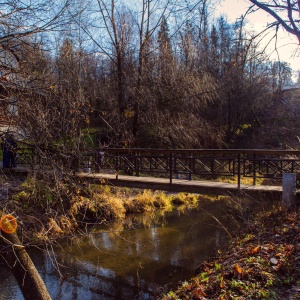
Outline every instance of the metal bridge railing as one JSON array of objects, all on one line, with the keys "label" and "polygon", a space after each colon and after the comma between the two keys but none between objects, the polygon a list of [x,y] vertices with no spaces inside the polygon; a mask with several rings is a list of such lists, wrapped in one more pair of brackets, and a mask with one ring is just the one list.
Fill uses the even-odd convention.
[{"label": "metal bridge railing", "polygon": [[[284,173],[300,173],[300,151],[296,150],[259,150],[237,149],[226,150],[210,149],[182,149],[178,150],[148,149],[141,148],[135,149],[108,148],[106,149],[95,149],[77,154],[72,154],[59,153],[54,151],[44,152],[49,160],[48,165],[52,161],[56,164],[75,171],[83,171],[95,173],[104,172],[113,172],[121,174],[140,176],[148,176],[169,178],[171,185],[174,178],[183,178],[189,180],[209,179],[212,180],[218,177],[225,176],[235,177],[237,182],[238,187],[240,187],[242,178],[249,177],[253,179],[253,185],[256,185],[258,178],[272,178],[276,180],[281,180]],[[18,150],[19,162],[25,164],[34,164],[40,162],[36,158],[34,147],[28,147]]]},{"label": "metal bridge railing", "polygon": [[276,180],[281,180],[284,173],[300,173],[300,151],[294,150],[256,150],[238,149],[228,150],[206,149],[190,149],[174,150],[152,149],[125,149],[112,148],[108,149],[95,150],[90,153],[86,152],[85,156],[90,158],[90,164],[91,172],[96,172],[113,170],[114,172],[138,176],[153,176],[169,178],[171,185],[173,179],[181,177],[190,180],[202,178],[206,178],[213,179],[221,176],[236,177],[238,187],[240,187],[242,177],[252,177],[254,186],[259,178],[272,178]]}]

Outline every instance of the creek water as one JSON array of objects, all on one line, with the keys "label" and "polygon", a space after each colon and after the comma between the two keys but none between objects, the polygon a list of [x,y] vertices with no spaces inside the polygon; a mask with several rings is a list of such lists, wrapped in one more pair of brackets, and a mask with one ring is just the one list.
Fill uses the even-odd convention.
[{"label": "creek water", "polygon": [[[173,210],[172,212],[160,211],[131,216],[120,222],[99,225],[87,228],[84,234],[60,240],[58,245],[46,251],[31,249],[30,254],[46,285],[53,299],[59,300],[82,299],[155,299],[160,295],[176,285],[180,281],[187,280],[193,276],[196,267],[219,249],[228,236],[212,215],[225,224],[225,213],[226,203],[220,200],[212,202],[201,200],[199,206],[192,209]],[[0,299],[13,300],[24,299],[9,269],[2,262],[0,266],[0,276],[1,280]],[[62,282],[59,272],[65,278]]]}]

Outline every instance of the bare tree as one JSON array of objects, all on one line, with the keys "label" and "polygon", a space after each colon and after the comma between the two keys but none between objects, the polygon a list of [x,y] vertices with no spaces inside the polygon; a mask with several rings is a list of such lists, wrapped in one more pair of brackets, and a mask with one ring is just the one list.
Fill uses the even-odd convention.
[{"label": "bare tree", "polygon": [[33,73],[29,79],[28,74],[22,74],[23,65],[27,63],[29,58],[22,54],[26,48],[27,55],[30,47],[32,46],[32,53],[38,47],[42,45],[43,37],[58,29],[71,20],[67,15],[68,9],[72,0],[58,1],[54,0],[48,1],[41,1],[37,0],[31,1],[19,1],[9,0],[1,4],[0,21],[0,41],[1,45],[0,54],[0,83],[1,93],[0,100],[2,107],[9,107],[17,104],[18,97],[26,82],[32,83],[35,79]]},{"label": "bare tree", "polygon": [[286,31],[296,36],[300,45],[300,2],[297,0],[284,0],[276,1],[272,0],[268,1],[248,0],[253,4],[252,8],[258,8],[263,10],[269,14],[274,18],[274,22],[267,26],[268,28],[276,26],[277,30],[279,26],[283,27]]}]

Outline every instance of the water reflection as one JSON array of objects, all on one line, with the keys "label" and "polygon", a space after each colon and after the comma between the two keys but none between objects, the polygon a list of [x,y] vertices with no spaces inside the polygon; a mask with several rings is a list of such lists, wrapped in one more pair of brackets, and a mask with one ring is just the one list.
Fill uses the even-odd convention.
[{"label": "water reflection", "polygon": [[[218,227],[214,219],[202,210],[194,208],[183,213],[177,211],[164,213],[160,212],[128,217],[125,222],[117,222],[92,228],[89,234],[64,240],[55,250],[55,256],[50,256],[46,253],[32,251],[31,254],[53,298],[58,300],[85,299],[153,299],[165,289],[181,280],[187,279],[193,276],[195,268],[217,248],[224,239],[225,235],[224,231]],[[15,285],[11,274],[1,266],[0,277],[7,279],[1,284],[0,299],[23,299]],[[220,201],[213,203],[207,203],[205,209],[222,220],[224,204]],[[65,280],[62,282],[56,269],[53,265],[53,261],[57,262]]]}]

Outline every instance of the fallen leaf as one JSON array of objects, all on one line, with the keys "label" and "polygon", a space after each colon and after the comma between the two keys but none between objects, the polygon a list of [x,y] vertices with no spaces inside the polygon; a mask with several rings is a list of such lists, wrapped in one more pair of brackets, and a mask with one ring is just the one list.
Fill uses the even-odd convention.
[{"label": "fallen leaf", "polygon": [[260,246],[255,247],[253,250],[252,248],[251,254],[255,254],[260,250]]},{"label": "fallen leaf", "polygon": [[192,295],[194,299],[201,299],[201,298],[206,296],[206,295],[202,290],[201,288],[196,288],[198,289],[193,290]]},{"label": "fallen leaf", "polygon": [[234,269],[235,272],[239,274],[243,273],[242,272],[242,268],[239,268],[241,267],[237,264],[235,264]]}]

